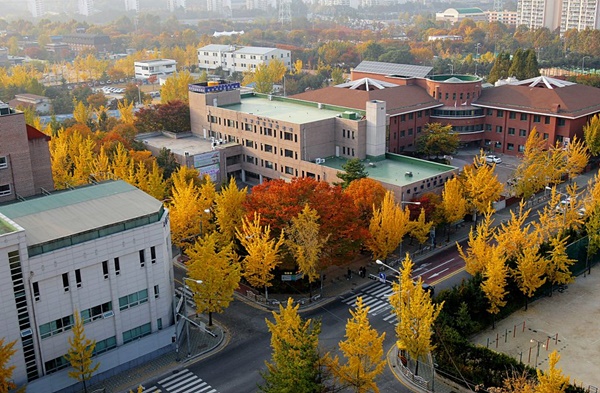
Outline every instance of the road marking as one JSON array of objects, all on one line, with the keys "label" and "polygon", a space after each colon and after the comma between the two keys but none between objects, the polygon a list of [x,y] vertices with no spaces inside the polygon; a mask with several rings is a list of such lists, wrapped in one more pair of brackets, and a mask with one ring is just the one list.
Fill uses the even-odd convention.
[{"label": "road marking", "polygon": [[429,279],[436,277],[445,272],[449,270],[449,268],[445,268],[447,269],[444,269],[431,275],[430,277],[429,275]]},{"label": "road marking", "polygon": [[464,266],[459,269],[458,269],[443,277],[431,283],[430,285],[434,285],[434,286],[445,280],[450,278],[459,273],[465,270],[465,268]]},{"label": "road marking", "polygon": [[163,379],[157,383],[163,387],[168,393],[215,393],[218,391],[212,388],[208,383],[204,381],[188,369],[184,369],[178,373]]}]

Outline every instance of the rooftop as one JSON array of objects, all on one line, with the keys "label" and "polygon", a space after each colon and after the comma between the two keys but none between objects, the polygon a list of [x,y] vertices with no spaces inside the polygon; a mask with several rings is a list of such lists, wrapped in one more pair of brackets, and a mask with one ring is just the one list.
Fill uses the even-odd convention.
[{"label": "rooftop", "polygon": [[176,60],[170,59],[151,59],[149,60],[141,60],[134,62],[136,63],[153,64],[172,63],[176,63]]},{"label": "rooftop", "polygon": [[[456,167],[396,154],[386,153],[386,159],[378,161],[362,160],[369,177],[378,181],[402,187],[416,182],[431,178],[433,176],[456,170]],[[325,165],[336,169],[342,170],[342,165],[346,163],[346,159],[336,157],[326,158]],[[412,176],[406,175],[411,172]]]},{"label": "rooftop", "polygon": [[277,48],[269,47],[259,47],[248,46],[239,48],[234,52],[238,53],[247,54],[253,54],[260,55],[269,53],[275,50],[277,50]]},{"label": "rooftop", "polygon": [[175,154],[183,156],[187,152],[191,155],[202,154],[211,151],[212,148],[210,139],[204,139],[191,134],[187,136],[179,138],[172,138],[163,134],[139,135],[137,139],[145,143],[158,148],[162,148],[163,147],[168,149]]},{"label": "rooftop", "polygon": [[436,75],[428,77],[429,80],[447,83],[470,83],[479,81],[483,81],[480,77],[472,75],[456,74],[439,74],[441,75]]},{"label": "rooftop", "polygon": [[264,116],[271,119],[299,124],[311,123],[317,121],[332,118],[339,117],[344,110],[349,108],[337,108],[333,109],[325,106],[319,109],[316,104],[311,104],[284,98],[275,97],[271,100],[262,96],[254,95],[243,95],[240,104],[223,105],[222,108],[244,113],[260,116]]},{"label": "rooftop", "polygon": [[3,217],[0,217],[0,236],[3,235],[17,231],[16,230],[16,229],[6,221],[1,218]]},{"label": "rooftop", "polygon": [[371,73],[385,75],[392,75],[406,77],[413,77],[422,78],[428,75],[434,67],[402,64],[389,63],[372,61],[362,61],[358,66],[354,68],[354,71],[359,72]]},{"label": "rooftop", "polygon": [[128,222],[146,216],[158,213],[162,208],[162,203],[144,192],[123,181],[112,181],[70,190],[62,191],[24,201],[0,206],[0,212],[26,230],[27,236],[27,245],[32,246],[67,238],[74,235],[104,228],[115,224]]}]

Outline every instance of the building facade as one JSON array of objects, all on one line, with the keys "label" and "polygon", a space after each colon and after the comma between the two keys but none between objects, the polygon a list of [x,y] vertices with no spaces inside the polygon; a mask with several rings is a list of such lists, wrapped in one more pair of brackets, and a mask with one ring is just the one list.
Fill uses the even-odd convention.
[{"label": "building facade", "polygon": [[65,35],[62,40],[68,45],[70,50],[76,52],[87,51],[91,50],[100,53],[110,52],[111,46],[110,36],[106,35],[98,34],[76,33],[77,34]]},{"label": "building facade", "polygon": [[170,228],[167,213],[161,202],[121,180],[78,188],[0,207],[0,280],[2,284],[2,316],[0,327],[6,340],[17,341],[15,354],[8,363],[15,366],[13,377],[16,384],[20,386],[26,383],[28,392],[46,392],[67,389],[76,382],[67,376],[69,364],[64,357],[68,350],[75,313],[80,313],[87,337],[97,340],[93,360],[101,363],[98,375],[147,353],[171,346],[171,332],[161,332],[173,324],[173,278],[171,260]]},{"label": "building facade", "polygon": [[587,28],[592,29],[596,29],[600,28],[600,6],[598,0],[519,0],[517,6],[517,25],[525,25],[531,29],[546,27],[552,30],[559,28],[562,34],[570,29],[582,30]]},{"label": "building facade", "polygon": [[161,77],[167,77],[175,73],[177,64],[176,60],[168,59],[158,59],[154,60],[137,61],[134,63],[135,75],[135,79],[146,80],[152,76]]},{"label": "building facade", "polygon": [[290,50],[284,50],[275,48],[255,47],[236,47],[232,45],[223,45],[211,44],[198,49],[198,64],[200,69],[211,70],[220,68],[230,73],[237,72],[254,71],[260,63],[267,65],[274,60],[278,60],[282,62],[287,69],[291,70],[292,65],[291,54]]},{"label": "building facade", "polygon": [[584,30],[585,29],[600,29],[600,2],[597,0],[563,0],[562,3],[560,30],[563,33],[570,29]]},{"label": "building facade", "polygon": [[24,198],[48,192],[54,189],[48,143],[51,138],[25,123],[25,118],[23,113],[12,108],[8,105],[0,102],[0,137],[2,141],[0,145],[0,202],[11,201],[20,198]]},{"label": "building facade", "polygon": [[485,12],[479,8],[449,8],[444,11],[440,13],[436,13],[436,21],[443,21],[448,22],[452,24],[459,24],[465,19],[471,19],[474,21],[487,21],[487,17]]},{"label": "building facade", "polygon": [[93,14],[94,12],[94,0],[78,0],[78,13],[85,16],[89,16]]},{"label": "building facade", "polygon": [[14,99],[9,102],[10,107],[15,107],[19,106],[31,108],[38,114],[43,115],[50,114],[52,107],[51,101],[48,97],[32,94],[25,93],[21,94],[16,94]]},{"label": "building facade", "polygon": [[485,11],[488,16],[488,22],[492,23],[493,22],[499,22],[511,26],[516,26],[518,18],[516,11],[498,10]]},{"label": "building facade", "polygon": [[29,11],[34,18],[40,18],[44,16],[45,15],[45,11],[44,0],[28,0],[27,2],[27,6]]},{"label": "building facade", "polygon": [[124,0],[125,4],[125,11],[132,11],[137,13],[140,9],[139,2],[139,0]]}]

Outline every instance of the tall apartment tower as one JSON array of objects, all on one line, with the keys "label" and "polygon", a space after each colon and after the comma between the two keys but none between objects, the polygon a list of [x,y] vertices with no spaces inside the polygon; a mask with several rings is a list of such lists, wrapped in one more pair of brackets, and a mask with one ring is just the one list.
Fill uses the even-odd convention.
[{"label": "tall apartment tower", "polygon": [[560,30],[563,33],[570,29],[582,30],[587,28],[592,29],[600,29],[600,9],[599,0],[563,0],[562,4]]},{"label": "tall apartment tower", "polygon": [[139,12],[139,0],[125,0],[125,10],[128,11],[132,11]]},{"label": "tall apartment tower", "polygon": [[85,16],[89,16],[93,14],[94,2],[94,0],[78,0],[78,13]]},{"label": "tall apartment tower", "polygon": [[[207,0],[207,10],[225,16],[231,16],[231,11],[232,7],[231,0]],[[254,7],[257,8],[262,9],[260,5]],[[260,4],[260,1],[257,3]]]},{"label": "tall apartment tower", "polygon": [[34,18],[38,18],[43,16],[45,13],[44,5],[43,0],[28,0],[27,4],[28,8],[28,9]]},{"label": "tall apartment tower", "polygon": [[180,8],[186,9],[186,0],[169,0],[168,3],[168,5],[170,12],[173,12]]},{"label": "tall apartment tower", "polygon": [[525,25],[531,29],[535,29],[545,27],[554,30],[560,26],[562,0],[519,0],[517,6],[517,25]]}]

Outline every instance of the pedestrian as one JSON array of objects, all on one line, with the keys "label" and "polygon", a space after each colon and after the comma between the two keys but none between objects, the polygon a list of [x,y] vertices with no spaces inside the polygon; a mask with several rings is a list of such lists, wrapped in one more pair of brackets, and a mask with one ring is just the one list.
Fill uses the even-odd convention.
[{"label": "pedestrian", "polygon": [[351,279],[352,277],[352,270],[349,268],[347,273],[348,279]]}]

